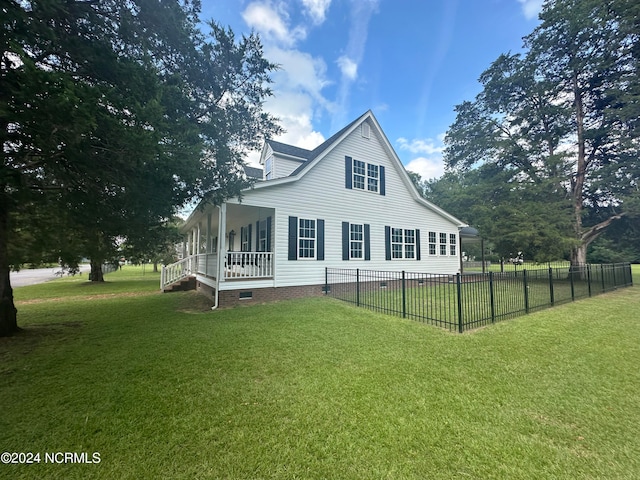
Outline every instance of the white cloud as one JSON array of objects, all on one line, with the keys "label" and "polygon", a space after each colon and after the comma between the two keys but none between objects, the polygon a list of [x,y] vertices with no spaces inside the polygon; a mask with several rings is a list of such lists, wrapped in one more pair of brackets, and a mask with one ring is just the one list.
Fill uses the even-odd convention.
[{"label": "white cloud", "polygon": [[432,139],[414,139],[410,141],[403,137],[397,138],[397,144],[401,150],[406,150],[414,154],[427,154],[425,155],[441,154],[443,150],[441,135],[437,142]]},{"label": "white cloud", "polygon": [[425,180],[437,178],[441,177],[444,173],[445,169],[442,154],[444,148],[443,143],[445,134],[439,134],[436,140],[430,138],[422,139],[419,138],[410,140],[403,137],[397,138],[396,143],[400,150],[407,151],[414,155],[421,155],[413,159],[405,166],[407,170],[417,173]]},{"label": "white cloud", "polygon": [[[268,0],[259,0],[250,3],[242,14],[247,25],[259,33],[264,46],[265,58],[281,67],[278,71],[272,72],[272,89],[275,95],[266,100],[264,107],[267,112],[279,118],[285,133],[274,139],[303,148],[312,149],[324,141],[323,135],[314,130],[312,120],[324,110],[332,110],[332,104],[323,96],[323,89],[331,83],[327,80],[327,65],[323,59],[312,55],[297,48],[297,43],[306,38],[306,28],[302,26],[291,26],[288,8],[293,8],[293,4]],[[303,8],[308,9],[308,14],[316,21],[320,21],[330,4],[330,0],[303,0]],[[247,157],[247,162],[252,165],[258,165],[259,153],[251,152]]]},{"label": "white cloud", "polygon": [[317,25],[323,23],[326,17],[326,13],[331,3],[331,0],[302,0],[303,6],[307,9],[307,13],[311,18],[314,24]]},{"label": "white cloud", "polygon": [[291,46],[300,40],[306,38],[306,29],[302,26],[290,28],[288,24],[289,17],[282,5],[276,8],[269,2],[251,2],[242,14],[242,16],[247,25],[258,32],[264,40],[270,41],[274,41],[282,45]]},{"label": "white cloud", "polygon": [[542,9],[542,6],[545,0],[518,0],[522,7],[522,10],[525,16],[528,20],[537,19],[538,15]]},{"label": "white cloud", "polygon": [[357,77],[358,64],[348,57],[343,55],[343,56],[339,57],[336,63],[337,63],[341,70],[343,76],[352,81],[356,79]]},{"label": "white cloud", "polygon": [[425,180],[433,179],[441,177],[444,173],[444,163],[441,157],[427,158],[423,157],[419,157],[412,160],[405,166],[406,170],[417,173]]},{"label": "white cloud", "polygon": [[271,61],[279,65],[281,69],[272,75],[274,81],[276,93],[284,91],[303,91],[309,94],[322,104],[326,101],[322,95],[322,89],[331,83],[326,78],[327,67],[323,59],[314,57],[308,53],[293,49],[285,49],[275,46],[271,47],[267,46],[265,50],[265,57]]}]

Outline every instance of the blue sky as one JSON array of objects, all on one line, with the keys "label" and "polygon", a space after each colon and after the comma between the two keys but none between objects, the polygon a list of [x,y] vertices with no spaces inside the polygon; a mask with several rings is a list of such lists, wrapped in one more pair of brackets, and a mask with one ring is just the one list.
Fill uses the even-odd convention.
[{"label": "blue sky", "polygon": [[[265,109],[280,118],[286,133],[275,139],[310,150],[370,108],[373,112],[404,165],[426,178],[437,178],[443,173],[442,154],[442,137],[455,118],[454,107],[465,100],[472,100],[481,89],[477,78],[501,53],[521,51],[523,37],[536,27],[542,0],[202,0],[202,17],[230,27],[237,35],[257,32],[263,41],[265,58],[281,66],[281,70],[273,74],[275,96],[266,102]],[[258,153],[248,155],[248,163],[257,164]]]}]

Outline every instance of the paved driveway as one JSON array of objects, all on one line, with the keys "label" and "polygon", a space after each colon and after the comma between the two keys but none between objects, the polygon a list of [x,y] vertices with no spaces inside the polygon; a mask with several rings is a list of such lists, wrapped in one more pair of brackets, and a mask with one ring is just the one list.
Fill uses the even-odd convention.
[{"label": "paved driveway", "polygon": [[[23,269],[17,272],[11,272],[10,275],[11,286],[14,288],[42,283],[58,278],[55,274],[55,272],[60,271],[60,266],[55,268],[27,269]],[[90,265],[81,265],[80,270],[85,277],[90,270]]]}]

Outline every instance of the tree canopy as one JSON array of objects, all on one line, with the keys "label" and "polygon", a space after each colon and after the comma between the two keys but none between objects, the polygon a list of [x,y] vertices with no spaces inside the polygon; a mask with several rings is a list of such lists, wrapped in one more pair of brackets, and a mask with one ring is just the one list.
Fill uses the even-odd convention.
[{"label": "tree canopy", "polygon": [[86,255],[99,265],[111,252],[116,241],[148,242],[148,232],[166,223],[185,202],[198,198],[219,202],[237,194],[249,184],[242,174],[244,153],[280,130],[275,119],[261,109],[265,98],[271,95],[269,74],[277,67],[263,58],[262,44],[256,34],[236,39],[233,32],[210,21],[206,35],[200,30],[200,1],[119,0],[37,0],[3,2],[0,35],[0,130],[3,149],[0,170],[0,336],[18,328],[8,270],[36,253],[65,256]]},{"label": "tree canopy", "polygon": [[[547,0],[539,17],[542,23],[524,39],[525,53],[519,54],[504,53],[480,76],[482,90],[474,100],[464,102],[456,107],[457,118],[446,135],[445,163],[450,170],[465,176],[472,169],[479,169],[475,178],[484,182],[485,190],[472,186],[478,194],[488,195],[490,189],[507,192],[491,207],[503,211],[504,229],[488,216],[484,219],[486,232],[494,236],[493,240],[504,240],[510,231],[520,237],[521,246],[542,236],[550,252],[560,245],[567,249],[573,263],[585,263],[588,246],[613,223],[623,218],[636,219],[640,212],[638,208],[640,169],[638,120],[640,113],[638,78],[640,54],[639,5],[631,0]],[[482,175],[489,170],[494,172],[490,175]]]}]

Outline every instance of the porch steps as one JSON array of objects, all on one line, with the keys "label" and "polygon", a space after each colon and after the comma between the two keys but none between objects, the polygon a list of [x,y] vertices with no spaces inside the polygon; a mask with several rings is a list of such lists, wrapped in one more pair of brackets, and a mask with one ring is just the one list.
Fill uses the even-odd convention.
[{"label": "porch steps", "polygon": [[182,291],[195,290],[196,288],[196,280],[195,276],[189,276],[181,279],[168,286],[164,290],[164,292],[178,291]]}]

